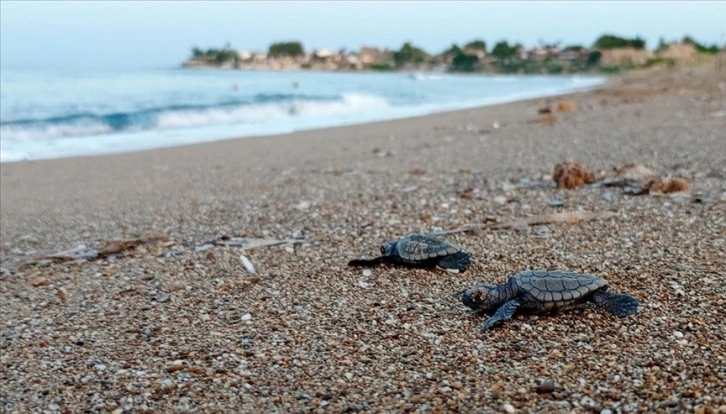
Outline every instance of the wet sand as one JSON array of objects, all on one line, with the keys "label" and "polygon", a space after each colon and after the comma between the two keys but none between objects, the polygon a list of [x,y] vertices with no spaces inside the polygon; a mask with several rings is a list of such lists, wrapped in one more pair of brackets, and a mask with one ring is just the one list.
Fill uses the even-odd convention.
[{"label": "wet sand", "polygon": [[[124,154],[5,164],[0,165],[0,295],[3,337],[0,360],[0,406],[4,412],[78,411],[125,412],[339,412],[343,411],[578,412],[725,412],[726,354],[725,291],[726,237],[726,73],[704,70],[630,73],[600,90],[567,96],[577,105],[574,112],[555,112],[555,122],[540,122],[539,108],[556,105],[560,98],[540,99],[401,120]],[[608,280],[613,291],[630,293],[642,303],[637,315],[621,319],[593,307],[554,316],[519,315],[483,334],[477,330],[484,317],[468,313],[455,294],[477,283],[501,283],[519,270],[563,269],[596,274]],[[380,266],[368,270],[346,267],[348,259],[377,255],[380,243],[412,231],[432,231],[578,209],[615,213],[614,217],[575,224],[549,224],[499,231],[460,232],[446,237],[472,254],[472,267],[461,274]],[[664,175],[678,175],[690,182],[691,193],[679,196],[627,195],[618,187],[555,188],[551,176],[557,162],[576,159],[596,171],[609,174],[616,165],[639,162]],[[33,258],[83,245],[98,250],[106,240],[138,238],[150,232],[163,232],[173,241],[91,261],[32,264]],[[224,235],[258,238],[301,238],[306,243],[246,249],[221,245],[195,252],[195,246]],[[542,381],[554,381],[553,390],[535,391]],[[243,253],[255,267],[251,275],[240,259]]]}]

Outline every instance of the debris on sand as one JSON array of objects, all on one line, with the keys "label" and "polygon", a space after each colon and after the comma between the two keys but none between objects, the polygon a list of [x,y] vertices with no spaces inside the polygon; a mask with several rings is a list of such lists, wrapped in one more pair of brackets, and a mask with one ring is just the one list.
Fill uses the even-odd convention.
[{"label": "debris on sand", "polygon": [[538,109],[538,113],[541,114],[548,114],[552,113],[552,111],[550,107],[545,107]]},{"label": "debris on sand", "polygon": [[646,187],[650,193],[657,193],[668,194],[689,191],[690,187],[688,182],[682,177],[657,177],[650,180],[646,185]]},{"label": "debris on sand", "polygon": [[73,248],[41,257],[34,260],[34,262],[60,263],[62,262],[83,259],[90,260],[97,257],[98,253],[96,249],[90,249],[85,245],[81,244]]},{"label": "debris on sand", "polygon": [[256,271],[254,266],[250,260],[245,256],[241,254],[240,259],[248,273],[252,274],[256,274]]},{"label": "debris on sand", "polygon": [[518,230],[525,229],[530,226],[549,224],[573,224],[600,219],[606,219],[616,216],[616,213],[603,211],[601,212],[583,210],[581,211],[566,211],[532,216],[520,219],[516,219],[511,221],[501,222],[480,223],[468,224],[455,229],[435,232],[434,235],[445,235],[457,233],[468,232],[475,233],[482,230]]},{"label": "debris on sand", "polygon": [[558,102],[557,107],[557,111],[560,112],[571,112],[576,110],[576,107],[575,102],[569,99],[563,99]]},{"label": "debris on sand", "polygon": [[203,243],[195,248],[196,252],[207,250],[214,246],[224,246],[239,247],[245,249],[251,249],[261,247],[265,247],[283,245],[308,243],[309,241],[303,238],[280,239],[268,238],[253,238],[241,237],[221,236],[219,238]]},{"label": "debris on sand", "polygon": [[607,178],[601,181],[602,185],[607,186],[618,186],[624,188],[624,193],[629,195],[660,194],[685,193],[690,190],[690,186],[687,180],[683,177],[659,176],[654,170],[639,164],[630,163],[614,167],[615,177],[611,178]]},{"label": "debris on sand", "polygon": [[553,124],[557,121],[557,117],[555,114],[551,113],[547,113],[543,115],[542,115],[537,118],[530,121],[528,122],[531,123],[540,123]]},{"label": "debris on sand", "polygon": [[581,222],[609,218],[617,215],[611,212],[596,212],[583,210],[581,211],[566,211],[532,216],[518,220],[500,223],[495,223],[489,226],[493,230],[513,229],[523,225],[530,226],[548,224],[575,224]]},{"label": "debris on sand", "polygon": [[107,240],[98,252],[98,256],[99,258],[113,255],[129,253],[135,251],[139,247],[144,246],[148,248],[162,248],[169,247],[175,244],[175,242],[170,240],[167,234],[160,232],[151,232],[145,236],[137,239],[121,240]]},{"label": "debris on sand", "polygon": [[577,162],[570,161],[566,161],[556,165],[553,175],[553,179],[556,183],[558,188],[572,189],[582,185],[591,183],[595,181],[595,174],[582,164]]},{"label": "debris on sand", "polygon": [[617,178],[625,179],[638,180],[644,180],[648,179],[657,175],[653,170],[640,164],[629,163],[613,167]]}]

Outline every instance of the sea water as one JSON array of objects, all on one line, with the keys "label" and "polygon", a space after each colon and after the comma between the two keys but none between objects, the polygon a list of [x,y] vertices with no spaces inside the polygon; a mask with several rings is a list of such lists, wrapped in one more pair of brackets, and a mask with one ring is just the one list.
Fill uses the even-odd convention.
[{"label": "sea water", "polygon": [[353,73],[285,72],[183,69],[122,71],[76,70],[72,71],[3,69],[0,73],[0,162],[7,162],[131,151],[242,137],[277,134],[310,129],[394,119],[565,93],[594,87],[605,81],[601,77],[567,76],[458,75],[439,73]]}]

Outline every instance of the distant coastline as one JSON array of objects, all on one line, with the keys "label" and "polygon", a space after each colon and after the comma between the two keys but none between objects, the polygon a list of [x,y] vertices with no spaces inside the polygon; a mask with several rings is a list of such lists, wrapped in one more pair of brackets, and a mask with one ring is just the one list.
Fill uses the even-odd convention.
[{"label": "distant coastline", "polygon": [[181,64],[182,68],[278,71],[337,71],[344,72],[367,71],[406,71],[466,73],[550,74],[597,73],[617,73],[624,70],[656,66],[699,65],[713,61],[722,66],[726,49],[715,45],[704,45],[686,35],[682,40],[668,43],[662,40],[654,50],[647,49],[644,41],[637,37],[632,39],[606,34],[598,38],[590,48],[580,45],[561,46],[559,42],[550,44],[543,43],[531,48],[501,40],[489,49],[484,40],[473,40],[460,47],[457,43],[439,54],[430,54],[409,42],[403,44],[399,50],[381,49],[370,46],[361,47],[357,52],[343,49],[337,51],[321,48],[306,52],[302,44],[296,41],[273,43],[266,51],[234,50],[229,43],[220,49],[212,48],[205,50],[196,47],[192,49],[192,56]]}]

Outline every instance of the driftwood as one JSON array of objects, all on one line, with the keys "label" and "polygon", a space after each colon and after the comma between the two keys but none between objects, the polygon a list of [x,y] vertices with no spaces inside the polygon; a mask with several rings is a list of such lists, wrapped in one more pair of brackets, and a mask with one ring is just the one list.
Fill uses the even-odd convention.
[{"label": "driftwood", "polygon": [[200,244],[195,249],[195,251],[203,251],[216,246],[224,246],[239,247],[243,249],[250,249],[264,247],[283,245],[308,243],[309,240],[301,238],[280,239],[268,238],[258,238],[236,237],[222,236],[222,237]]},{"label": "driftwood", "polygon": [[473,232],[485,230],[507,230],[536,225],[549,224],[557,224],[561,223],[568,224],[573,224],[585,221],[608,218],[615,216],[617,214],[610,212],[576,211],[567,211],[533,216],[506,222],[478,223],[468,224],[455,229],[441,231],[432,233],[436,235],[443,235],[467,232]]}]

